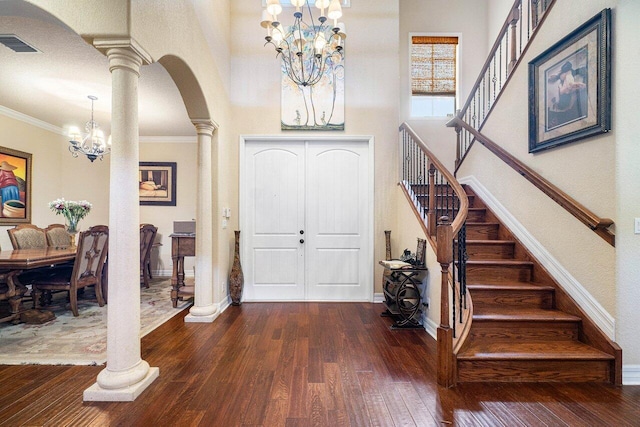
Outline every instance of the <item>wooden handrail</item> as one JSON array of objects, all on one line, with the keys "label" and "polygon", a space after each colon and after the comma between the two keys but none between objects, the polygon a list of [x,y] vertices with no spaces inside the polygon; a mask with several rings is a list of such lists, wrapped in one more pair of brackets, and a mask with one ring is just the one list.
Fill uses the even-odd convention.
[{"label": "wooden handrail", "polygon": [[435,167],[447,180],[456,194],[459,198],[460,202],[459,212],[451,224],[454,234],[458,232],[466,220],[469,204],[467,196],[464,190],[455,177],[437,158],[428,148],[422,140],[409,125],[405,121],[399,128],[400,131],[405,131],[413,138],[420,148],[427,156]]},{"label": "wooden handrail", "polygon": [[477,141],[481,143],[499,158],[557,203],[576,218],[613,246],[615,246],[615,236],[608,228],[615,222],[608,218],[601,218],[544,178],[525,164],[516,158],[490,139],[488,138],[458,117],[455,117],[447,123],[447,127],[460,127],[471,133]]},{"label": "wooden handrail", "polygon": [[[503,24],[484,64],[462,108],[458,110],[456,116],[464,120],[478,130],[482,130],[484,124],[510,81],[514,71],[519,65],[537,34],[538,30],[546,19],[556,0],[548,0],[536,2],[527,2],[526,16],[522,14],[524,10],[522,0],[515,0],[506,19]],[[469,139],[467,133],[463,135],[458,134],[455,168],[456,172],[464,160],[474,141]],[[526,24],[526,34],[522,34]],[[520,35],[518,39],[518,29]]]},{"label": "wooden handrail", "polygon": [[[485,62],[482,67],[477,79],[469,93],[470,95],[465,103],[460,110],[460,114],[467,110],[473,98],[473,94],[477,91],[482,82],[484,75],[495,55],[502,41],[501,35],[505,34],[511,22],[511,12],[506,19],[498,33],[501,36],[497,37],[491,49]],[[522,0],[515,0],[514,4],[510,10],[512,11],[517,8],[521,1]]]},{"label": "wooden handrail", "polygon": [[[480,86],[487,70],[490,66],[502,42],[502,37],[508,30],[509,26],[511,26],[514,18],[513,14],[518,8],[522,0],[515,0],[513,5],[498,34],[499,35],[493,45],[475,83],[470,91],[470,95],[465,103],[460,110],[459,117],[468,109],[473,99],[473,96]],[[526,52],[531,42],[535,37],[537,31],[533,31],[522,51],[518,57],[512,65],[512,69],[516,67]],[[545,12],[537,23],[536,29],[542,24],[548,14],[548,12],[556,2],[554,1],[550,1]],[[511,75],[511,71],[509,75],[502,88],[505,87]],[[496,96],[499,97],[500,93]]]}]

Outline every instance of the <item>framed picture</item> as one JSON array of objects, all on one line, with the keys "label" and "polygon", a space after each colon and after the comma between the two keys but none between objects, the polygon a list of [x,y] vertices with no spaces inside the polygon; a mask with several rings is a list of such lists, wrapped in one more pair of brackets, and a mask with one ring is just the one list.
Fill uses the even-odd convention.
[{"label": "framed picture", "polygon": [[176,162],[139,162],[139,193],[140,205],[172,206],[176,206]]},{"label": "framed picture", "polygon": [[0,225],[9,225],[21,223],[31,223],[31,200],[32,162],[32,154],[4,147],[0,147],[0,196],[1,200],[0,219]]},{"label": "framed picture", "polygon": [[281,130],[305,130],[343,131],[345,127],[345,108],[344,104],[345,82],[345,73],[344,56],[334,55],[328,61],[331,66],[327,66],[319,82],[312,86],[300,86],[293,82],[287,75],[284,61],[281,66]]},{"label": "framed picture", "polygon": [[529,63],[529,152],[533,153],[609,131],[611,127],[611,52],[610,48],[611,30],[611,9],[605,9],[558,42]]}]

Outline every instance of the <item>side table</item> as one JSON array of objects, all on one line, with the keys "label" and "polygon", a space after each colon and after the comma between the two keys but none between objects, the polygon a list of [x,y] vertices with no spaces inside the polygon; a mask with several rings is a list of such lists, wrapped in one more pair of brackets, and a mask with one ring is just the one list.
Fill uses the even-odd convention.
[{"label": "side table", "polygon": [[383,289],[385,299],[384,304],[386,309],[381,316],[394,318],[395,322],[390,329],[423,329],[421,320],[422,308],[422,300],[420,292],[420,287],[427,271],[426,267],[407,266],[398,268],[390,268],[382,262],[379,263],[390,273],[385,277]]}]

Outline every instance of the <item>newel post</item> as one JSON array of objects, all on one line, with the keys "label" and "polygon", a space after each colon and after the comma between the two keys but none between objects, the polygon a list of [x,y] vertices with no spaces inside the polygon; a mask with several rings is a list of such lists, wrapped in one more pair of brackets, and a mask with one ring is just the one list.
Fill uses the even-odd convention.
[{"label": "newel post", "polygon": [[514,67],[517,61],[517,29],[516,27],[519,20],[520,12],[521,2],[518,2],[510,12],[510,20],[509,22],[511,34],[510,49],[510,61],[508,65],[508,74],[510,74]]},{"label": "newel post", "polygon": [[428,169],[429,167],[428,195],[429,193],[428,204],[427,223],[430,236],[436,235],[436,204],[435,181],[435,173],[436,169],[433,163],[429,159]]},{"label": "newel post", "polygon": [[437,380],[439,385],[447,388],[453,386],[455,382],[455,368],[453,354],[453,332],[449,320],[450,311],[449,294],[449,267],[453,260],[453,234],[452,227],[445,216],[446,222],[437,226],[437,260],[441,267],[441,291],[440,324],[437,330],[437,359],[438,363]]},{"label": "newel post", "polygon": [[456,134],[456,153],[455,168],[457,169],[461,162],[462,141],[461,138],[461,129],[462,129],[460,125],[456,124],[455,129],[454,127]]}]

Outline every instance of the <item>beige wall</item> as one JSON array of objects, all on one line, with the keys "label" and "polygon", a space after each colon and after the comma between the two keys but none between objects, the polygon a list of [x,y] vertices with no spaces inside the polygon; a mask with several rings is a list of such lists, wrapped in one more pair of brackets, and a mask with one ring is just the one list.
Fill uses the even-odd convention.
[{"label": "beige wall", "polygon": [[625,365],[636,365],[636,384],[640,383],[640,340],[638,332],[640,317],[638,306],[640,299],[640,235],[634,233],[634,219],[640,217],[640,194],[638,190],[640,181],[640,145],[637,140],[640,133],[640,122],[637,111],[637,100],[639,95],[638,74],[640,67],[640,55],[638,55],[637,42],[640,38],[638,23],[640,16],[640,2],[633,0],[618,0],[618,6],[612,11],[615,31],[613,57],[614,70],[613,83],[613,130],[615,137],[616,163],[615,183],[616,201],[616,239],[617,327],[616,340],[622,346]]},{"label": "beige wall", "polygon": [[[391,230],[392,259],[398,259],[402,254],[405,248],[414,253],[416,252],[417,238],[426,238],[425,234],[413,212],[400,187],[397,190],[398,203],[397,208],[397,218],[398,226]],[[422,295],[423,303],[429,302],[429,306],[422,311],[426,319],[425,326],[429,332],[435,335],[435,329],[440,323],[440,299],[441,294],[440,283],[441,277],[440,270],[440,266],[437,262],[436,255],[430,243],[427,243],[426,259],[426,263],[428,270],[424,281],[425,285]]]},{"label": "beige wall", "polygon": [[[88,200],[94,206],[87,217],[79,222],[81,230],[97,224],[108,224],[109,184],[109,159],[102,162],[96,160],[93,164],[85,158],[73,158],[69,152],[67,138],[53,127],[42,127],[29,122],[0,115],[0,137],[3,141],[3,146],[27,152],[32,154],[33,177],[32,182],[32,223],[41,227],[54,223],[64,223],[64,218],[53,213],[47,205],[51,201],[62,197],[68,200]],[[11,245],[5,230],[14,226],[0,227],[0,247],[11,250]]]},{"label": "beige wall", "polygon": [[[384,259],[385,252],[384,229],[394,229],[395,219],[395,186],[397,182],[398,70],[398,0],[374,0],[366,2],[354,1],[351,7],[343,9],[347,32],[345,62],[345,131],[330,133],[331,136],[346,135],[373,135],[375,139],[375,203],[374,218],[375,260]],[[233,2],[232,19],[235,35],[232,39],[232,84],[231,99],[238,132],[233,151],[234,176],[238,177],[237,162],[237,147],[240,135],[311,135],[311,133],[281,132],[280,127],[280,84],[279,63],[275,58],[275,51],[270,45],[263,48],[265,32],[259,25],[262,9],[259,1],[251,2]],[[372,37],[372,28],[384,29],[384,37]],[[379,277],[383,270],[375,264],[375,277]],[[382,292],[379,279],[374,292]],[[323,132],[313,132],[315,137]],[[292,10],[285,9],[284,15]],[[237,189],[237,181],[232,188]]]},{"label": "beige wall", "polygon": [[[61,2],[46,0],[30,0],[35,4],[50,12],[89,42],[95,37],[105,38],[131,36],[156,61],[169,61],[174,67],[168,70],[181,93],[188,113],[192,119],[211,119],[219,125],[214,137],[212,152],[213,175],[212,180],[214,205],[212,209],[214,213],[212,224],[213,234],[212,246],[214,257],[213,276],[214,296],[216,304],[226,299],[227,291],[226,284],[230,263],[230,248],[233,243],[233,233],[231,228],[221,229],[220,206],[237,204],[237,195],[233,192],[233,183],[238,180],[233,175],[233,164],[238,159],[231,156],[227,145],[232,143],[233,127],[224,79],[228,48],[222,42],[214,49],[220,58],[215,58],[199,26],[199,21],[192,2],[188,0],[147,0],[107,2],[98,0]],[[219,33],[228,38],[228,2],[215,2],[209,12],[212,19],[210,25],[220,28]],[[144,65],[140,71],[144,75]],[[200,5],[199,11],[206,6]]]},{"label": "beige wall", "polygon": [[[51,223],[63,223],[64,219],[56,216],[48,208],[48,202],[62,196],[59,192],[59,188],[63,179],[64,171],[60,166],[62,153],[61,148],[62,136],[49,131],[34,127],[22,121],[0,115],[0,134],[1,146],[25,152],[32,154],[32,166],[33,170],[31,203],[32,207],[32,223],[43,227]],[[7,250],[12,248],[6,230],[14,226],[0,226],[0,248]]]},{"label": "beige wall", "polygon": [[455,158],[455,148],[456,134],[452,129],[444,127],[449,118],[410,119],[410,98],[411,94],[409,64],[409,33],[442,33],[459,35],[459,91],[458,104],[464,103],[487,56],[487,7],[485,2],[461,0],[401,0],[400,5],[400,37],[399,41],[400,55],[400,122],[407,121],[446,167],[453,169]]},{"label": "beige wall", "polygon": [[[176,162],[177,175],[176,196],[176,206],[140,206],[140,223],[150,223],[158,227],[158,233],[155,242],[162,244],[154,253],[152,257],[152,270],[158,275],[170,276],[172,271],[171,248],[171,240],[169,236],[173,230],[173,221],[196,219],[197,181],[196,151],[197,147],[195,141],[176,143],[160,142],[140,143],[140,161],[150,162]],[[194,257],[186,257],[185,262],[185,271],[187,275],[193,275]]]},{"label": "beige wall", "polygon": [[[92,212],[80,222],[80,229],[85,230],[92,225],[109,224],[109,155],[103,161],[97,160],[92,164],[86,157],[73,158],[67,149],[68,145],[67,138],[59,133],[51,130],[46,130],[34,124],[0,115],[0,138],[5,141],[3,147],[15,149],[32,154],[33,177],[32,182],[32,223],[43,228],[52,223],[64,223],[64,217],[55,215],[48,207],[48,202],[63,196],[66,200],[87,200],[93,204]],[[170,238],[174,220],[192,220],[195,216],[195,208],[197,181],[195,173],[196,151],[196,145],[193,141],[182,143],[144,143],[140,145],[140,161],[177,161],[177,206],[140,206],[140,219],[142,223],[152,223],[159,228],[157,241],[163,244],[154,255],[152,266],[155,275],[170,275],[172,267]],[[12,249],[6,230],[14,226],[0,226],[0,248]],[[186,274],[192,274],[193,259],[186,258]]]},{"label": "beige wall", "polygon": [[[523,60],[525,64],[606,7],[612,8],[613,19],[612,72],[613,91],[611,132],[535,154],[528,154],[528,132],[527,69],[521,66],[516,72],[484,129],[484,133],[578,201],[601,217],[609,217],[615,221],[616,248],[610,246],[479,145],[474,146],[457,176],[474,175],[496,197],[579,283],[584,289],[615,321],[615,339],[622,346],[625,366],[637,367],[640,363],[640,340],[637,335],[639,288],[639,266],[640,238],[633,231],[633,220],[640,215],[640,201],[635,183],[639,181],[638,121],[636,112],[638,59],[636,42],[640,33],[637,26],[640,11],[638,3],[633,1],[591,0],[578,9],[573,1],[559,0]],[[633,381],[639,382],[637,373],[633,374]],[[624,377],[626,382],[630,371],[626,370]]]},{"label": "beige wall", "polygon": [[[502,97],[483,128],[483,133],[535,170],[562,190],[600,216],[615,219],[615,175],[610,172],[615,169],[615,135],[609,134],[592,138],[535,154],[528,154],[528,76],[527,63],[606,6],[606,1],[593,2],[578,11],[567,2],[559,1],[555,5],[542,30],[533,42],[519,67],[504,90]],[[474,175],[578,281],[610,314],[615,315],[616,310],[614,286],[615,280],[615,250],[591,231],[481,146],[477,143],[458,173],[459,177]]]}]

